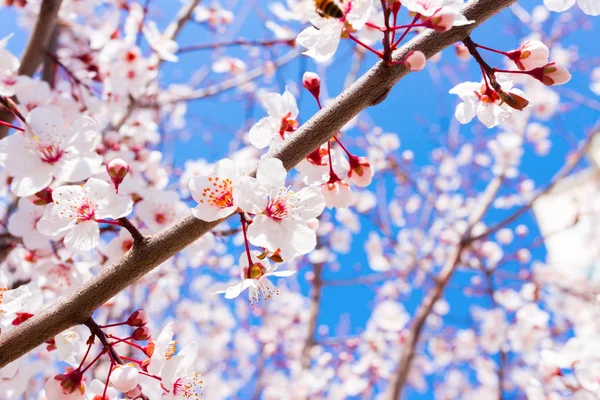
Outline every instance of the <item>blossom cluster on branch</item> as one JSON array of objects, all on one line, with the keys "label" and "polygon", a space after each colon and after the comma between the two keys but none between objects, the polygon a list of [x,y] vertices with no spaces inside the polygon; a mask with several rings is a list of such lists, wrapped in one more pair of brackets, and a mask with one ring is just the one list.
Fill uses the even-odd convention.
[{"label": "blossom cluster on branch", "polygon": [[[165,232],[189,218],[221,225],[200,237],[180,252],[168,250],[161,264],[86,316],[21,357],[8,359],[0,371],[0,398],[79,399],[316,398],[388,398],[428,392],[441,399],[470,398],[593,399],[600,395],[600,349],[597,345],[598,253],[592,250],[573,258],[575,272],[568,274],[553,234],[599,249],[600,190],[597,166],[583,170],[585,156],[600,166],[599,134],[586,112],[600,112],[600,65],[595,57],[566,44],[578,29],[592,29],[590,18],[600,14],[600,0],[540,0],[532,7],[516,3],[503,12],[518,42],[494,47],[500,40],[478,33],[478,1],[448,0],[278,0],[239,12],[222,3],[181,0],[174,11],[151,0],[64,0],[52,2],[59,9],[34,74],[26,74],[12,46],[13,33],[0,40],[0,183],[0,354],[4,339],[61,302],[77,300],[83,285],[98,281]],[[407,116],[401,103],[385,102],[377,107],[388,117],[379,120],[366,109],[321,143],[302,135],[302,126],[344,104],[339,76],[352,84],[366,61],[388,71],[402,67],[426,89],[399,98],[408,103],[429,95],[428,105],[449,103],[459,96],[453,119],[422,109],[423,116]],[[16,14],[26,29],[45,22],[43,0],[3,1],[0,17]],[[430,57],[427,48],[415,48],[398,56],[414,35],[450,35],[458,29],[470,29],[445,52]],[[355,305],[365,289],[371,296],[364,310],[324,322],[324,309],[335,302]],[[311,148],[294,167],[276,156],[285,146],[303,141]],[[567,223],[548,231],[536,206],[542,200]],[[264,26],[268,38],[257,37],[253,28],[241,30],[247,38],[226,40],[246,23]],[[220,111],[199,117],[191,101],[202,99]],[[204,43],[183,46],[186,30],[202,32]],[[240,100],[248,106],[240,119],[227,110]],[[417,119],[422,132],[407,132],[403,120]],[[190,68],[188,82],[172,66]],[[541,229],[525,218],[533,208]],[[550,164],[557,172],[554,177],[539,172]],[[334,287],[345,291],[347,298],[333,298]],[[365,320],[358,329],[347,319]],[[34,27],[30,43],[41,41]],[[301,70],[290,73],[288,62]]]}]

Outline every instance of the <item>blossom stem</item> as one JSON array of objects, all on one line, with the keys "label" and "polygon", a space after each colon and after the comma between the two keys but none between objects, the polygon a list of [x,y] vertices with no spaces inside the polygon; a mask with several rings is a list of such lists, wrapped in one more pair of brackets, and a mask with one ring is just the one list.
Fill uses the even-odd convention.
[{"label": "blossom stem", "polygon": [[[394,10],[392,13],[393,17],[393,26],[395,27],[397,23],[397,18],[398,12]],[[391,43],[393,44],[395,42],[396,30],[394,29],[393,28],[392,32]]]},{"label": "blossom stem", "polygon": [[119,326],[126,325],[127,323],[127,321],[123,322],[115,323],[114,324],[100,325],[99,327],[103,329],[106,328],[114,327]]},{"label": "blossom stem", "polygon": [[331,141],[328,141],[327,146],[328,151],[328,155],[330,174],[330,178],[329,180],[330,182],[338,180],[335,178],[338,178],[336,173],[334,172],[333,167],[331,153]]},{"label": "blossom stem", "polygon": [[24,123],[26,122],[25,118],[20,112],[17,107],[15,103],[11,98],[3,96],[0,95],[0,104],[1,104],[5,107],[14,115]]},{"label": "blossom stem", "polygon": [[96,219],[97,224],[98,223],[101,223],[113,225],[120,226],[120,223],[116,221],[112,221],[104,219]]},{"label": "blossom stem", "polygon": [[375,29],[379,30],[383,32],[387,29],[386,28],[378,25],[371,22],[366,22],[365,25],[374,29]]},{"label": "blossom stem", "polygon": [[108,387],[109,380],[113,370],[114,365],[114,361],[111,360],[110,368],[109,369],[105,383],[105,387],[103,393],[102,399],[107,399],[106,394]]},{"label": "blossom stem", "polygon": [[360,45],[366,49],[372,52],[381,58],[383,58],[384,54],[383,53],[378,51],[367,45],[355,37],[351,34],[349,34],[348,37],[356,43]]},{"label": "blossom stem", "polygon": [[248,259],[248,267],[250,268],[253,264],[252,260],[249,246],[247,236],[246,226],[247,222],[245,217],[243,213],[240,213],[240,219],[242,227],[242,232],[243,232],[245,248]]},{"label": "blossom stem", "polygon": [[394,31],[402,29],[409,29],[409,30],[416,27],[423,27],[428,26],[424,23],[419,23],[417,24],[400,25],[396,26],[390,27],[390,30]]},{"label": "blossom stem", "polygon": [[24,129],[11,124],[4,121],[0,120],[0,125],[10,128],[12,128],[19,131],[24,132]]},{"label": "blossom stem", "polygon": [[530,71],[511,70],[506,70],[493,68],[494,72],[507,73],[518,74],[522,74],[531,75]]},{"label": "blossom stem", "polygon": [[82,375],[84,373],[93,365],[99,360],[101,356],[105,354],[105,352],[103,349],[86,367],[82,370],[81,371]]},{"label": "blossom stem", "polygon": [[112,335],[107,335],[111,338],[118,339],[114,342],[110,343],[111,346],[113,346],[120,343],[124,343],[128,345],[138,349],[143,352],[146,353],[146,352],[143,347],[127,340],[131,338],[129,338],[121,339]]},{"label": "blossom stem", "polygon": [[393,49],[395,49],[401,41],[405,38],[409,31],[410,31],[411,27],[415,25],[417,21],[420,16],[420,14],[416,14],[414,18],[410,25],[406,29],[400,37],[392,46]]},{"label": "blossom stem", "polygon": [[494,73],[495,71],[483,58],[477,49],[477,45],[468,35],[463,41],[468,50],[471,55],[476,61],[480,66],[483,72],[489,79],[491,85],[498,93],[502,90],[500,85],[497,81]]},{"label": "blossom stem", "polygon": [[128,230],[134,240],[134,243],[140,243],[144,241],[144,237],[142,233],[125,217],[123,217],[118,219],[118,220],[119,225]]},{"label": "blossom stem", "polygon": [[476,47],[499,54],[500,54],[504,55],[508,57],[510,55],[506,52],[502,51],[487,47],[479,44],[475,44]]},{"label": "blossom stem", "polygon": [[114,362],[122,365],[124,363],[121,359],[111,343],[109,343],[106,336],[98,324],[90,317],[84,324],[90,329],[90,332],[98,338],[104,347],[104,350],[108,351],[111,358]]},{"label": "blossom stem", "polygon": [[138,370],[139,374],[149,377],[153,378],[160,381],[162,380],[161,378],[155,375],[150,374],[144,371],[139,371]]},{"label": "blossom stem", "polygon": [[[80,364],[77,368],[79,370],[80,370],[88,356],[90,351],[93,344],[93,341],[91,340],[89,340],[90,344],[89,342],[88,347],[85,354],[84,355]],[[93,336],[94,335],[90,336],[93,337]]]},{"label": "blossom stem", "polygon": [[349,157],[353,155],[346,149],[346,148],[342,143],[337,137],[338,136],[334,136],[335,141],[339,144],[344,151]]},{"label": "blossom stem", "polygon": [[142,361],[134,359],[135,358],[131,358],[126,356],[121,356],[122,359],[125,360],[136,363],[141,365],[142,363]]}]

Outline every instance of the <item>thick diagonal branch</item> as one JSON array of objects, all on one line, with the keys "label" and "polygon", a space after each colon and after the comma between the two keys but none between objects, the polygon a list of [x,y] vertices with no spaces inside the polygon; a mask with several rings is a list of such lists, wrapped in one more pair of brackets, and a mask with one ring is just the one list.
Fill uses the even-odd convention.
[{"label": "thick diagonal branch", "polygon": [[[90,280],[69,297],[46,309],[10,331],[0,334],[0,368],[41,344],[67,328],[87,320],[97,308],[141,277],[215,227],[220,221],[209,223],[201,221],[189,214],[160,233],[152,236],[142,245],[135,247],[120,260],[109,267],[102,270],[99,275]],[[280,159],[288,170],[292,168],[318,147],[327,141],[349,121],[361,111],[382,101],[393,86],[409,72],[403,65],[387,66],[379,62],[357,81],[297,130],[293,136],[277,151],[270,155]],[[428,58],[467,36],[474,28],[517,0],[478,0],[470,3],[462,10],[466,17],[476,22],[472,25],[455,28],[442,34],[428,31],[416,37],[394,53],[394,60],[402,60],[410,51],[421,50]]]},{"label": "thick diagonal branch", "polygon": [[[33,76],[43,59],[47,47],[53,35],[59,10],[63,0],[44,0],[41,4],[37,20],[24,53],[21,59],[20,67],[18,71],[19,75]],[[0,119],[9,123],[13,121],[14,117],[12,113],[3,108],[0,112]],[[0,125],[0,139],[7,135],[9,128]]]}]

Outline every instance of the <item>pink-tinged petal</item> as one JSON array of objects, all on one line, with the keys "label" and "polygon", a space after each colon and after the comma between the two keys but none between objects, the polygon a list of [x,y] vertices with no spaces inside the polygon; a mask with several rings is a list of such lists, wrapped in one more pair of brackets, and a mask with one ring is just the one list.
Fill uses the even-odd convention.
[{"label": "pink-tinged petal", "polygon": [[292,231],[292,237],[291,244],[296,252],[300,255],[307,254],[314,250],[316,246],[316,233],[310,228],[303,224],[297,224]]},{"label": "pink-tinged petal", "polygon": [[75,220],[64,218],[60,218],[58,215],[59,207],[54,204],[51,204],[47,206],[41,219],[37,222],[36,227],[39,232],[45,235],[50,236],[54,236],[69,229],[69,228],[75,224]]},{"label": "pink-tinged petal", "polygon": [[233,206],[224,208],[221,208],[200,203],[192,210],[193,215],[197,218],[204,221],[208,222],[215,221],[219,219],[227,217],[237,210],[237,206]]},{"label": "pink-tinged petal", "polygon": [[295,97],[291,93],[286,87],[285,93],[281,97],[283,104],[282,106],[284,114],[291,113],[290,118],[294,119],[299,115],[299,111]]},{"label": "pink-tinged petal", "polygon": [[274,158],[263,158],[259,163],[257,173],[257,180],[271,189],[276,191],[281,187],[285,185],[285,181],[287,173],[280,159]]},{"label": "pink-tinged petal", "polygon": [[297,192],[296,194],[299,204],[296,206],[297,210],[294,214],[302,220],[307,221],[310,219],[315,218],[322,214],[326,204],[325,199],[322,194],[320,189],[317,187],[306,187]]},{"label": "pink-tinged petal", "polygon": [[576,2],[576,0],[544,0],[544,5],[551,11],[558,12],[562,12],[567,10],[571,8]]},{"label": "pink-tinged petal", "polygon": [[11,183],[11,189],[14,194],[20,197],[30,196],[40,191],[48,186],[52,181],[52,172],[49,168],[48,170],[42,170],[30,175],[16,175]]},{"label": "pink-tinged petal", "polygon": [[82,181],[101,172],[102,158],[101,156],[95,153],[79,154],[70,152],[65,154],[57,165],[56,178],[62,181],[69,182],[75,182]]},{"label": "pink-tinged petal", "polygon": [[249,242],[258,247],[263,247],[268,249],[271,251],[276,251],[278,247],[279,243],[278,239],[284,236],[286,233],[280,230],[280,224],[267,217],[264,215],[258,215],[253,219],[253,223],[247,228],[247,235]]},{"label": "pink-tinged petal", "polygon": [[30,134],[42,145],[63,144],[66,138],[64,121],[61,110],[57,107],[37,107],[30,112],[27,118],[28,132]]},{"label": "pink-tinged petal", "polygon": [[284,117],[285,111],[282,107],[282,96],[277,93],[268,93],[263,100],[263,104],[266,110],[270,117],[272,117],[276,119],[280,119]]},{"label": "pink-tinged petal", "polygon": [[246,279],[233,286],[228,288],[225,292],[225,296],[223,296],[227,299],[232,299],[237,297],[246,289],[251,286],[254,286],[254,283],[252,279]]},{"label": "pink-tinged petal", "polygon": [[268,274],[268,276],[281,277],[288,277],[295,274],[297,272],[295,271],[291,271],[288,270],[284,271],[278,271]]},{"label": "pink-tinged petal", "polygon": [[586,14],[592,16],[596,16],[600,15],[600,0],[577,0],[577,2],[582,11]]},{"label": "pink-tinged petal", "polygon": [[69,232],[64,239],[65,248],[71,251],[88,251],[98,246],[100,233],[98,224],[93,221],[87,221],[76,224]]},{"label": "pink-tinged petal", "polygon": [[259,149],[262,149],[270,145],[274,137],[278,133],[272,122],[273,122],[271,117],[265,117],[260,120],[255,124],[251,128],[248,134],[248,139],[251,144]]},{"label": "pink-tinged petal", "polygon": [[70,138],[66,144],[70,146],[74,146],[80,153],[86,153],[94,150],[101,138],[99,134],[96,122],[90,117],[85,116],[72,122],[68,130],[70,134]]},{"label": "pink-tinged petal", "polygon": [[241,178],[237,185],[234,187],[233,196],[237,204],[243,211],[254,214],[259,214],[264,211],[268,203],[269,193],[270,193],[266,186],[261,184],[254,178],[245,176]]}]

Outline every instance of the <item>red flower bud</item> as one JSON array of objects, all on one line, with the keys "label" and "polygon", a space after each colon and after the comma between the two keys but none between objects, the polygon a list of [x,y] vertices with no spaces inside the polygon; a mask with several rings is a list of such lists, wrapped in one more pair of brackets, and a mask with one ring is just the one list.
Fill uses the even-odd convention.
[{"label": "red flower bud", "polygon": [[127,320],[128,325],[137,327],[146,325],[148,321],[147,315],[145,311],[142,309],[138,309],[140,310],[137,310],[133,313],[131,315]]},{"label": "red flower bud", "polygon": [[42,206],[45,205],[49,204],[53,202],[52,192],[52,188],[46,187],[48,188],[43,189],[40,191],[29,197],[30,201],[31,201],[36,205]]},{"label": "red flower bud", "polygon": [[131,336],[135,341],[144,341],[148,340],[151,336],[149,328],[145,326],[141,326],[134,330],[134,331]]},{"label": "red flower bud", "polygon": [[303,76],[303,84],[306,89],[317,99],[319,98],[320,92],[321,81],[319,76],[315,73],[306,71]]}]

